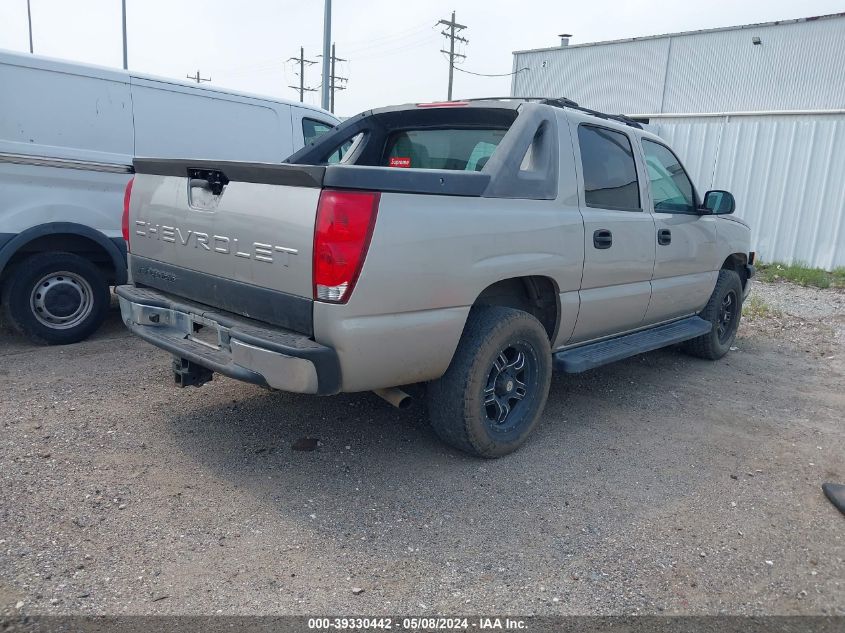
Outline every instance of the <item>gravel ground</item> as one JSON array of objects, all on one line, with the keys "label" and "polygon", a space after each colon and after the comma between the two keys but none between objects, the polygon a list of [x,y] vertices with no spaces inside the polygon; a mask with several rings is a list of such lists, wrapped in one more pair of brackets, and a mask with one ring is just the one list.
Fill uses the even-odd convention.
[{"label": "gravel ground", "polygon": [[[665,349],[578,376],[555,376],[542,424],[522,451],[498,461],[478,461],[443,446],[426,425],[423,405],[400,413],[370,393],[325,399],[270,392],[219,377],[203,388],[179,390],[172,384],[168,355],[126,334],[116,313],[93,339],[71,347],[38,348],[4,330],[0,337],[0,606],[21,613],[195,614],[412,613],[629,614],[635,613],[845,614],[845,520],[819,491],[822,481],[845,481],[843,293],[757,283],[755,293],[772,311],[744,322],[735,352],[719,362],[705,362]],[[291,446],[304,436],[321,440],[317,451],[294,451]]]},{"label": "gravel ground", "polygon": [[788,282],[766,283],[759,282],[755,285],[754,294],[775,309],[805,319],[823,319],[832,322],[838,321],[841,326],[845,314],[845,290],[839,289],[821,289],[813,287],[802,287]]}]

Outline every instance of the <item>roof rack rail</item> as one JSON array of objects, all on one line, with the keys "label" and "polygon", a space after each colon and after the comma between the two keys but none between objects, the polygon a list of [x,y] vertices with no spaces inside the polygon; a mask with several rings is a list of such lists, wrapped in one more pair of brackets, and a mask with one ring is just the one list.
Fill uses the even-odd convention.
[{"label": "roof rack rail", "polygon": [[640,123],[624,115],[618,115],[610,114],[584,107],[569,99],[565,98],[548,98],[541,101],[541,103],[558,107],[574,109],[596,117],[619,122],[638,129],[643,129]]},{"label": "roof rack rail", "polygon": [[621,114],[616,115],[606,113],[581,106],[576,102],[565,97],[522,97],[507,96],[503,97],[486,97],[463,99],[470,102],[479,101],[512,100],[538,102],[542,104],[556,107],[574,109],[599,118],[616,121],[637,129],[643,129],[641,124],[637,121]]}]

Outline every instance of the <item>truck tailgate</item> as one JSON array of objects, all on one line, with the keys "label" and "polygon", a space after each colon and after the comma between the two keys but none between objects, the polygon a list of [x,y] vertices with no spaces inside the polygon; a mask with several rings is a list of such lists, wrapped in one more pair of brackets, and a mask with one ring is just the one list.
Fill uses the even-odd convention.
[{"label": "truck tailgate", "polygon": [[172,160],[136,159],[128,222],[131,274],[134,282],[245,316],[310,333],[312,290],[312,255],[314,228],[323,172],[322,168],[285,165]]}]

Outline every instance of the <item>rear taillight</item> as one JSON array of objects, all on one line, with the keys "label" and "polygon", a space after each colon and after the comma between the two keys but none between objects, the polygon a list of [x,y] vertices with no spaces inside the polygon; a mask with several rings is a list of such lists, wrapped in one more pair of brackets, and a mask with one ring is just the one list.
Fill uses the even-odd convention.
[{"label": "rear taillight", "polygon": [[380,197],[378,192],[323,190],[320,196],[315,227],[313,257],[313,285],[314,299],[327,302],[346,303],[350,297],[363,265],[375,224]]},{"label": "rear taillight", "polygon": [[130,239],[129,234],[129,210],[132,187],[133,187],[134,177],[131,177],[125,188],[122,220],[122,235],[127,244],[127,250],[129,247],[129,243]]}]

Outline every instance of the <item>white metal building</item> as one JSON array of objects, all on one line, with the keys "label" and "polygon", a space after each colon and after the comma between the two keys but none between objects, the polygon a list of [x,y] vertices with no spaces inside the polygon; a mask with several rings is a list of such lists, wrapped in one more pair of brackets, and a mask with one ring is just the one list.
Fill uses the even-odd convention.
[{"label": "white metal building", "polygon": [[727,189],[737,198],[737,214],[752,224],[752,243],[764,261],[800,262],[828,269],[845,265],[845,13],[811,18],[587,44],[561,46],[514,53],[512,96],[565,96],[589,108],[648,119],[649,128],[666,138],[679,154],[701,194],[706,189]]}]

